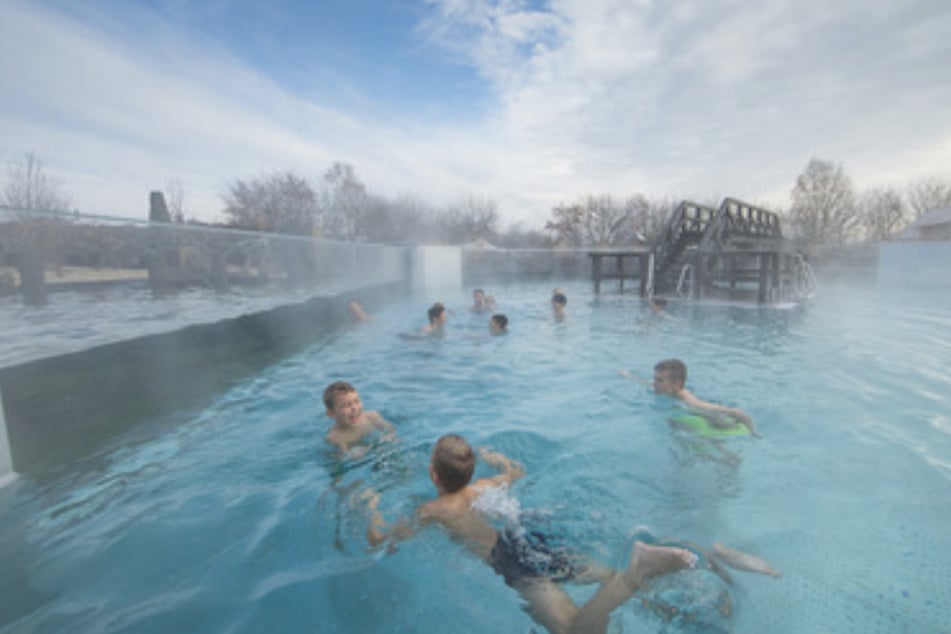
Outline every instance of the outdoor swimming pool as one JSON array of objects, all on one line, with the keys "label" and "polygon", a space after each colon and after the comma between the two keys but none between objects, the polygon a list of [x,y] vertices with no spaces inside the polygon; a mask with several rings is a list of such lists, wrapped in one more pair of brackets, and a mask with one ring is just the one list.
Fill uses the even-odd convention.
[{"label": "outdoor swimming pool", "polygon": [[[700,631],[767,632],[949,632],[951,548],[951,375],[951,300],[918,296],[896,298],[868,290],[822,288],[813,307],[792,310],[674,305],[671,320],[649,315],[635,296],[592,296],[589,283],[567,284],[569,320],[553,323],[547,302],[551,284],[489,288],[511,321],[508,336],[487,337],[487,316],[467,313],[468,292],[408,300],[381,313],[375,321],[339,332],[232,389],[209,408],[141,426],[118,441],[115,447],[40,481],[23,477],[0,491],[0,559],[3,571],[0,617],[1,632],[529,632],[534,626],[502,579],[434,528],[387,556],[364,551],[365,517],[346,508],[347,495],[331,488],[332,477],[341,476],[339,488],[372,484],[382,489],[385,515],[393,520],[433,494],[425,469],[433,441],[451,431],[523,461],[528,475],[512,489],[526,511],[574,547],[614,566],[625,560],[637,524],[708,545],[715,539],[764,557],[785,573],[781,579],[734,573],[734,613],[726,622],[712,617]],[[688,386],[703,398],[743,407],[754,416],[764,438],[730,440],[729,447],[743,458],[738,468],[708,459],[667,427],[672,403],[617,375],[621,367],[649,376],[656,360],[680,356],[689,366]],[[319,397],[326,384],[341,378],[357,385],[367,409],[377,409],[397,427],[400,441],[341,468],[321,446],[328,423]],[[668,624],[633,600],[614,611],[612,632],[689,631],[679,620]],[[439,298],[452,310],[444,339],[405,341],[396,334],[420,327],[429,303]],[[566,586],[582,602],[594,587]]]}]

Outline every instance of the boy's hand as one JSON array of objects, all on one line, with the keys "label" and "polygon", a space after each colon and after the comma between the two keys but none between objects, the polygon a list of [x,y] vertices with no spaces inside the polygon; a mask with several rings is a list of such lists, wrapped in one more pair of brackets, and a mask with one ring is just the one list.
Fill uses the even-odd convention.
[{"label": "boy's hand", "polygon": [[502,465],[507,463],[510,461],[506,456],[499,452],[482,447],[483,448],[479,448],[479,457],[485,462],[490,465]]},{"label": "boy's hand", "polygon": [[376,526],[371,523],[366,532],[366,538],[371,547],[376,548],[383,544],[386,539],[386,535]]}]

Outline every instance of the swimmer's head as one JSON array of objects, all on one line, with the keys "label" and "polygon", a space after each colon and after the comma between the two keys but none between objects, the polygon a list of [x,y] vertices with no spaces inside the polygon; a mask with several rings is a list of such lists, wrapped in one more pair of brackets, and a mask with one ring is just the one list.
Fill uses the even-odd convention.
[{"label": "swimmer's head", "polygon": [[678,393],[684,387],[687,376],[687,368],[683,361],[676,359],[669,359],[657,363],[654,367],[654,372],[653,385],[655,393],[671,395]]},{"label": "swimmer's head", "polygon": [[341,425],[356,424],[362,414],[362,403],[355,387],[345,381],[337,381],[328,385],[323,394],[323,399],[328,417],[333,418]]},{"label": "swimmer's head", "polygon": [[489,323],[490,331],[494,334],[499,334],[507,332],[508,319],[506,315],[499,313],[492,315]]},{"label": "swimmer's head", "polygon": [[567,299],[565,295],[561,292],[557,292],[551,297],[551,302],[553,306],[560,306],[562,309],[567,303]]},{"label": "swimmer's head", "polygon": [[433,481],[439,488],[448,493],[453,493],[460,490],[470,483],[475,467],[475,455],[469,443],[459,435],[449,434],[441,437],[437,442],[433,451],[430,467],[430,474]]},{"label": "swimmer's head", "polygon": [[352,318],[357,321],[368,321],[370,317],[369,317],[360,301],[356,299],[351,299],[348,304],[348,310]]},{"label": "swimmer's head", "polygon": [[430,325],[441,324],[445,321],[446,313],[444,305],[440,302],[436,302],[428,309],[427,313]]}]

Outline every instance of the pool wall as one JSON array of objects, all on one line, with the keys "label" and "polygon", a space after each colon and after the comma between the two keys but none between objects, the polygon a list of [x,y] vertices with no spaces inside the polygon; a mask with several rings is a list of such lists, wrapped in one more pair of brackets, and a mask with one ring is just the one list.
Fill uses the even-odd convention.
[{"label": "pool wall", "polygon": [[553,280],[592,279],[591,259],[586,250],[560,249],[501,249],[473,247],[467,247],[463,252],[463,284],[468,287],[478,286],[489,282],[502,283],[533,280]]},{"label": "pool wall", "polygon": [[5,420],[3,409],[2,394],[0,394],[0,486],[3,486],[12,476],[13,469],[12,464],[12,459],[10,453]]},{"label": "pool wall", "polygon": [[951,288],[951,247],[951,241],[903,241],[883,242],[879,247],[878,285],[883,287],[896,288],[923,288],[946,289]]},{"label": "pool wall", "polygon": [[37,475],[54,465],[81,458],[104,446],[111,437],[146,419],[163,414],[201,407],[228,386],[289,354],[293,354],[325,334],[351,321],[346,304],[356,292],[370,312],[407,293],[405,281],[381,284],[331,296],[324,296],[211,323],[191,325],[173,332],[145,336],[0,368],[0,391],[9,449],[5,456],[0,445],[0,478],[12,470]]}]

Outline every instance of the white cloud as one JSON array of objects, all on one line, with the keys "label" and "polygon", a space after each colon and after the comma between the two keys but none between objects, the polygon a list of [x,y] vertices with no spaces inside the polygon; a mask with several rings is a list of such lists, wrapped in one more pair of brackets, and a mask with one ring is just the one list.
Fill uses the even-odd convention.
[{"label": "white cloud", "polygon": [[[504,215],[540,226],[554,203],[588,193],[707,196],[725,195],[783,204],[797,174],[813,155],[843,163],[857,185],[894,184],[943,173],[951,179],[951,119],[945,114],[951,97],[951,10],[942,2],[796,2],[789,0],[692,4],[621,0],[556,0],[542,9],[515,1],[446,0],[427,3],[431,13],[419,33],[435,55],[470,65],[493,93],[486,109],[469,124],[435,125],[409,112],[389,112],[381,102],[368,115],[345,112],[299,97],[214,44],[190,38],[143,9],[134,28],[145,35],[130,40],[131,25],[108,23],[108,16],[82,20],[17,2],[4,2],[0,39],[0,159],[14,159],[27,150],[37,152],[83,210],[134,215],[145,212],[148,191],[178,178],[184,184],[187,207],[207,218],[218,214],[221,192],[231,180],[286,168],[314,178],[334,160],[350,161],[371,190],[389,195],[411,191],[438,205],[471,193],[499,199]],[[356,86],[341,82],[338,89],[351,92]]]}]

